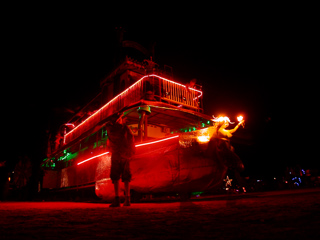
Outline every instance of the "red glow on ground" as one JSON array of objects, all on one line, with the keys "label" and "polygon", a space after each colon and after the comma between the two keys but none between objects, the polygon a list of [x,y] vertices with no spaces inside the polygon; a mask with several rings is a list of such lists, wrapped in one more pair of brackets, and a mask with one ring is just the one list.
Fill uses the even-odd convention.
[{"label": "red glow on ground", "polygon": [[1,202],[0,207],[1,216],[0,220],[1,232],[0,239],[131,239],[135,238],[150,239],[273,239],[318,239],[319,235],[320,205],[319,207],[320,193],[319,188],[297,190],[251,193],[243,195],[239,194],[218,195],[185,202],[167,202],[133,203],[131,207],[109,208],[109,204],[101,203],[73,202]]}]

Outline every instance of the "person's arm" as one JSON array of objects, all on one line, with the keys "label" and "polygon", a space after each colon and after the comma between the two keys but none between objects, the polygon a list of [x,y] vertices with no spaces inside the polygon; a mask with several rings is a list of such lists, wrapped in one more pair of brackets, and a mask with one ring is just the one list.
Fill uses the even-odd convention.
[{"label": "person's arm", "polygon": [[134,154],[135,152],[135,146],[134,135],[133,135],[131,130],[127,125],[126,128],[126,133],[127,131],[126,136],[127,140],[129,149],[130,149],[131,154]]},{"label": "person's arm", "polygon": [[220,128],[219,131],[220,132],[222,136],[230,138],[232,137],[232,135],[230,131],[232,130],[228,130]]},{"label": "person's arm", "polygon": [[238,123],[234,129],[228,130],[231,134],[235,132],[235,130],[236,132],[239,127],[244,121],[243,119],[242,121]]}]

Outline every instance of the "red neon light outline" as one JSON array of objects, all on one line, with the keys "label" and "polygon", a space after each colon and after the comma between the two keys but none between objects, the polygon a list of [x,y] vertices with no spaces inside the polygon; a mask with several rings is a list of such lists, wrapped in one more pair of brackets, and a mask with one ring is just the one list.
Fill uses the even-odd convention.
[{"label": "red neon light outline", "polygon": [[[185,85],[178,83],[168,79],[162,77],[154,74],[148,75],[150,77],[156,77],[161,79],[172,83],[183,87],[187,87]],[[188,88],[191,90],[196,91],[202,94],[202,91],[192,88]]]},{"label": "red neon light outline", "polygon": [[[67,133],[65,134],[64,138],[68,135],[74,131],[80,126],[87,122],[89,119],[97,114],[103,109],[106,107],[117,98],[128,91],[128,90],[132,88],[141,81],[145,78],[148,77],[156,77],[169,82],[185,87],[187,86],[177,83],[173,81],[162,77],[154,74],[150,74],[152,75],[146,75],[141,78],[136,82],[125,90],[116,96],[111,100],[103,106],[92,115],[90,116],[82,122],[77,126]],[[192,88],[188,88],[191,90],[199,92],[200,94],[197,98],[201,97],[203,93],[202,92],[202,91]]]},{"label": "red neon light outline", "polygon": [[135,147],[140,147],[141,146],[148,145],[156,143],[161,142],[175,138],[179,137],[179,135],[175,135],[177,136],[174,136],[167,138],[151,142],[144,143],[135,145]]},{"label": "red neon light outline", "polygon": [[[179,135],[177,135],[163,139],[158,140],[156,141],[144,143],[135,145],[135,147],[139,147],[141,146],[148,145],[156,143],[165,141],[179,137]],[[87,159],[81,162],[77,163],[77,165],[79,165],[86,162],[98,157],[108,154],[110,152],[106,152],[101,154],[100,154]]]},{"label": "red neon light outline", "polygon": [[85,123],[91,118],[97,114],[103,109],[107,106],[117,98],[121,95],[123,94],[133,87],[145,78],[149,76],[147,75],[145,76],[140,79],[135,83],[119,94],[103,106],[93,114],[86,119],[77,126],[71,130],[71,131],[66,134],[66,136],[76,130],[77,128]]},{"label": "red neon light outline", "polygon": [[86,162],[98,157],[108,154],[110,152],[106,152],[101,154],[100,154],[87,159],[81,162],[77,163],[77,165],[79,165]]}]

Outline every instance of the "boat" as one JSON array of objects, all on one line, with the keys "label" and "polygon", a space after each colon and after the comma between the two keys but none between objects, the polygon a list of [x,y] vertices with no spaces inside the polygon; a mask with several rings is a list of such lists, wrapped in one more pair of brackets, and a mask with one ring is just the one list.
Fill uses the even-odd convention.
[{"label": "boat", "polygon": [[227,150],[220,151],[215,137],[209,133],[214,127],[212,116],[204,114],[203,107],[203,92],[200,85],[192,84],[183,84],[174,80],[171,69],[167,67],[163,70],[151,59],[140,62],[126,56],[123,62],[104,79],[100,83],[102,92],[59,129],[54,146],[51,144],[48,156],[42,163],[44,174],[42,188],[54,190],[67,190],[89,188],[93,189],[97,197],[104,200],[109,200],[113,198],[113,185],[110,178],[111,154],[107,144],[108,134],[105,126],[115,114],[123,114],[126,118],[126,123],[132,131],[135,137],[136,152],[130,163],[132,175],[130,186],[133,193],[144,194],[171,193],[187,194],[212,190],[221,187],[228,168],[228,160],[224,157]]}]

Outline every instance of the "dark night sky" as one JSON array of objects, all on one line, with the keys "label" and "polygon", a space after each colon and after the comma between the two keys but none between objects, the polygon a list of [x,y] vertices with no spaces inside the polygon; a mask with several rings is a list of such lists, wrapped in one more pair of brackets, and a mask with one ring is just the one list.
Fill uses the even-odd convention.
[{"label": "dark night sky", "polygon": [[[67,120],[66,115],[61,109],[74,107],[85,104],[99,92],[99,81],[111,70],[112,66],[115,32],[115,26],[123,26],[126,30],[124,39],[136,41],[147,47],[151,42],[156,42],[155,55],[155,62],[173,67],[174,75],[177,80],[185,83],[195,77],[204,87],[205,113],[212,115],[227,114],[233,121],[240,112],[247,118],[246,128],[254,146],[245,148],[243,156],[253,161],[274,159],[273,163],[279,160],[290,162],[293,155],[297,158],[310,158],[303,154],[292,154],[292,146],[301,146],[290,137],[297,136],[297,130],[292,129],[290,118],[304,114],[310,115],[315,113],[300,106],[314,100],[310,93],[307,101],[301,101],[301,94],[307,82],[301,83],[301,75],[306,78],[305,61],[300,60],[311,57],[316,35],[312,29],[312,16],[302,15],[287,8],[254,6],[255,11],[236,8],[210,9],[204,12],[191,8],[186,12],[181,10],[177,14],[176,9],[168,12],[121,15],[120,21],[109,21],[110,9],[104,13],[66,10],[21,15],[18,13],[7,19],[9,24],[5,28],[6,43],[2,46],[8,53],[6,69],[9,73],[7,82],[13,97],[5,107],[10,119],[6,125],[9,137],[9,147],[15,155],[27,154],[36,159],[42,159],[46,135],[45,131]],[[281,150],[281,155],[273,156]],[[244,136],[246,130],[241,130]]]}]

